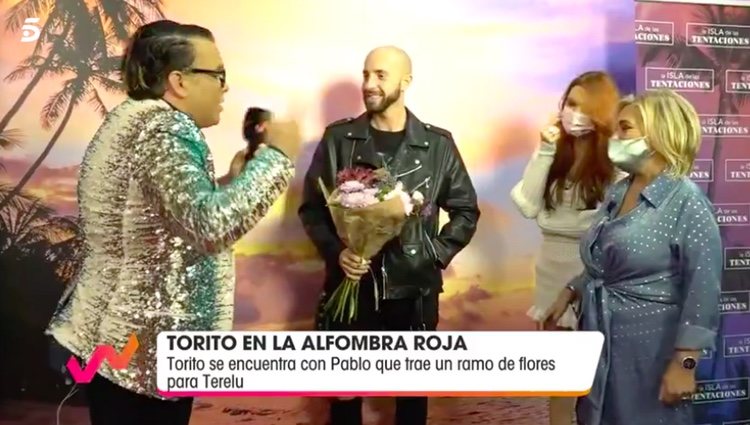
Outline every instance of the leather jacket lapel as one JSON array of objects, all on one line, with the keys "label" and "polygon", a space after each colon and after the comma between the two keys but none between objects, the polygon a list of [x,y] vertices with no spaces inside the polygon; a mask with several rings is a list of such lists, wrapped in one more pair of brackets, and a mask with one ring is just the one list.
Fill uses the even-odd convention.
[{"label": "leather jacket lapel", "polygon": [[366,165],[377,169],[383,167],[382,159],[378,154],[375,148],[374,143],[369,130],[369,116],[365,113],[355,119],[351,126],[351,131],[347,132],[346,137],[349,142],[348,146],[344,148],[344,152],[342,152],[348,160],[345,164],[345,167],[353,167],[359,165]]},{"label": "leather jacket lapel", "polygon": [[[407,118],[405,138],[399,147],[390,166],[391,172],[396,176],[404,176],[412,173],[421,167],[423,159],[421,154],[429,148],[429,141],[423,124],[407,108]],[[376,150],[369,130],[370,126],[368,113],[364,113],[355,119],[351,127],[351,131],[347,132],[346,137],[350,142],[347,151],[342,152],[348,160],[345,166],[367,165],[376,168],[380,168],[384,166],[383,160]]]},{"label": "leather jacket lapel", "polygon": [[419,153],[430,145],[429,143],[425,144],[426,140],[424,125],[407,109],[407,113],[406,132],[405,137],[398,150],[391,165],[391,172],[398,178],[405,176],[414,172],[422,167],[422,159],[419,158]]}]

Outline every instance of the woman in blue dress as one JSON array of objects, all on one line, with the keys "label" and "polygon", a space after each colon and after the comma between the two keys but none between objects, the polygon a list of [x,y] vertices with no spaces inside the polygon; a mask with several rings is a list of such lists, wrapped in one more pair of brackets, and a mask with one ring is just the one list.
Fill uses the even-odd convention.
[{"label": "woman in blue dress", "polygon": [[562,291],[545,317],[555,323],[573,301],[580,300],[580,330],[602,331],[605,340],[591,392],[578,400],[577,413],[579,425],[693,425],[691,395],[695,390],[695,367],[702,349],[714,349],[719,319],[720,280],[723,265],[721,240],[712,205],[702,192],[688,177],[701,141],[700,122],[694,109],[681,95],[666,90],[649,92],[622,102],[619,109],[616,135],[609,143],[609,155],[614,164],[631,175],[611,186],[594,223],[581,241],[580,251],[585,271]]}]

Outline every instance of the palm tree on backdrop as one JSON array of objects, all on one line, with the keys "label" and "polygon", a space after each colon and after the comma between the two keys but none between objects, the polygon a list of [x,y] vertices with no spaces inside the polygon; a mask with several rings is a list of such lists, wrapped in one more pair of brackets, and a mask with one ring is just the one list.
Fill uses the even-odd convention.
[{"label": "palm tree on backdrop", "polygon": [[[42,112],[42,126],[47,128],[59,118],[62,110],[67,109],[60,124],[45,148],[12,191],[0,199],[0,210],[6,207],[28,182],[54,146],[69,120],[74,108],[80,104],[84,98],[103,116],[106,112],[106,108],[94,87],[94,83],[109,91],[121,92],[121,84],[112,78],[119,69],[120,56],[113,56],[112,52],[119,51],[133,29],[151,20],[163,18],[162,0],[96,0],[93,7],[85,0],[23,0],[11,8],[6,19],[6,28],[11,31],[17,31],[26,19],[46,13],[47,17],[34,50],[5,80],[13,81],[33,75],[30,82],[11,108],[0,121],[1,133],[42,78],[56,76],[60,77],[72,72],[78,76],[66,81],[61,91],[52,97]],[[47,49],[46,55],[41,54]]]},{"label": "palm tree on backdrop", "polygon": [[[0,373],[4,378],[0,384],[0,399],[9,396],[14,398],[19,396],[58,401],[66,389],[54,372],[39,373],[40,365],[44,365],[47,349],[43,331],[60,296],[78,272],[80,265],[80,254],[83,244],[76,218],[57,216],[52,208],[45,206],[39,199],[20,191],[0,213],[0,267],[3,271],[3,283],[0,287],[0,345],[12,341],[23,341],[15,345],[14,353],[0,352]],[[14,130],[0,131],[0,151],[8,151],[21,145],[21,132]],[[0,199],[12,191],[12,186],[0,183]],[[0,172],[6,171],[0,161]],[[3,326],[10,323],[14,326]]]},{"label": "palm tree on backdrop", "polygon": [[43,204],[39,199],[26,194],[18,196],[21,200],[13,209],[7,209],[0,214],[0,257],[12,261],[22,258],[27,259],[33,258],[37,260],[37,264],[44,264],[50,267],[57,280],[65,286],[71,282],[78,270],[82,241],[76,217],[55,216],[53,209]]},{"label": "palm tree on backdrop", "polygon": [[[75,26],[90,23],[90,1],[82,0],[22,0],[14,5],[8,10],[5,22],[6,30],[14,33],[19,31],[28,17],[46,16],[32,54],[22,62],[16,70],[4,78],[10,82],[31,76],[30,81],[5,115],[0,120],[0,132],[4,130],[28,98],[32,91],[42,79],[61,75],[59,70],[52,64],[62,47],[62,42],[71,36]],[[97,28],[105,34],[113,36],[113,45],[108,47],[115,49],[127,39],[133,28],[140,26],[152,20],[165,18],[162,7],[163,0],[95,0],[93,8],[101,14],[103,24]]]},{"label": "palm tree on backdrop", "polygon": [[[75,108],[86,100],[102,117],[108,112],[97,90],[97,86],[114,93],[123,93],[122,83],[113,79],[119,70],[121,56],[112,56],[111,52],[119,47],[122,41],[127,38],[131,28],[146,22],[149,16],[126,1],[110,1],[100,0],[104,12],[97,7],[87,8],[84,2],[83,8],[75,8],[76,13],[72,14],[70,10],[57,14],[67,16],[67,20],[76,19],[73,25],[61,24],[65,28],[69,26],[70,30],[65,37],[59,37],[53,42],[55,50],[51,55],[51,60],[40,61],[36,60],[34,64],[23,63],[13,72],[18,74],[34,72],[36,76],[42,73],[63,75],[72,74],[76,76],[65,81],[61,90],[50,98],[42,111],[42,127],[48,129],[62,116],[60,123],[47,145],[17,184],[13,191],[0,200],[1,211],[26,185],[52,149],[67,125]],[[147,0],[139,3],[145,3],[152,15],[163,16],[161,8],[161,0]],[[45,72],[45,67],[55,70]],[[80,4],[84,0],[74,0]]]},{"label": "palm tree on backdrop", "polygon": [[[46,206],[37,198],[25,193],[20,193],[7,208],[0,210],[0,261],[9,259],[8,254],[12,257],[25,256],[37,256],[45,259],[47,263],[52,263],[59,278],[66,282],[71,279],[77,268],[75,259],[80,248],[80,235],[76,219],[72,217],[55,216],[52,209]],[[7,131],[0,133],[0,151],[8,151],[21,145],[21,136],[19,131]],[[13,189],[5,184],[0,184],[0,197]],[[0,162],[0,171],[4,171],[4,166]],[[62,252],[63,247],[70,252]]]},{"label": "palm tree on backdrop", "polygon": [[[35,70],[31,79],[12,106],[0,120],[0,131],[4,131],[8,124],[28,98],[32,91],[43,78],[57,74],[51,63],[55,57],[60,44],[69,34],[73,21],[68,15],[69,9],[57,7],[53,4],[37,40],[32,54],[21,62],[16,70],[3,79],[9,82],[28,77]],[[20,29],[28,17],[37,17],[49,2],[24,0],[11,7],[7,13],[6,20],[6,30],[15,33]],[[68,2],[68,6],[78,5],[78,2]]]},{"label": "palm tree on backdrop", "polygon": [[[60,296],[78,272],[80,264],[80,254],[83,244],[76,218],[57,216],[54,210],[35,197],[21,191],[0,213],[0,266],[3,278],[0,287],[0,344],[21,339],[13,353],[0,352],[0,373],[4,378],[0,384],[0,398],[24,396],[37,399],[58,400],[66,390],[55,373],[39,373],[39,366],[44,364],[47,351],[43,331]],[[8,151],[22,144],[20,132],[7,130],[0,133],[0,151]],[[0,198],[14,189],[9,185],[0,183]],[[5,170],[0,162],[0,173]],[[2,324],[13,323],[10,327]]]},{"label": "palm tree on backdrop", "polygon": [[[12,149],[21,145],[22,134],[19,130],[15,129],[7,129],[9,130],[0,131],[0,151],[8,151]],[[6,194],[2,190],[0,187],[0,199],[3,199]],[[5,167],[1,160],[0,163],[0,171],[4,171]]]},{"label": "palm tree on backdrop", "polygon": [[[689,46],[684,37],[675,37],[674,45],[653,45],[647,49],[642,60],[644,66],[661,57],[666,57],[667,66],[677,68],[690,68],[715,69],[715,76],[714,87],[719,88],[720,95],[717,115],[738,114],[739,107],[745,104],[750,98],[750,93],[727,93],[725,89],[726,73],[727,69],[750,69],[750,54],[745,49],[731,48],[720,48],[708,46]],[[750,9],[726,6],[706,5],[701,7],[695,17],[698,22],[721,25],[746,25],[750,20]],[[720,137],[715,136],[711,157],[715,162],[721,159],[723,141]],[[715,190],[715,185],[718,179],[714,178],[708,183],[707,194],[712,200]]]},{"label": "palm tree on backdrop", "polygon": [[0,263],[3,269],[3,283],[0,288],[0,344],[16,341],[14,350],[0,353],[0,373],[4,378],[0,384],[0,397],[27,398],[57,402],[67,391],[58,373],[43,367],[47,362],[48,342],[43,332],[61,295],[72,282],[80,267],[80,251],[83,245],[76,218],[56,216],[54,210],[29,194],[20,192],[7,207],[0,211]]},{"label": "palm tree on backdrop", "polygon": [[21,141],[22,135],[20,131],[16,129],[7,129],[9,130],[0,131],[0,150],[9,150],[20,145]]},{"label": "palm tree on backdrop", "polygon": [[[49,129],[60,119],[60,123],[42,152],[17,183],[13,190],[0,201],[0,212],[21,191],[47,156],[63,132],[75,108],[86,100],[102,115],[107,111],[94,83],[96,83],[107,90],[119,92],[121,84],[109,78],[116,70],[117,58],[108,57],[106,39],[98,37],[102,32],[92,31],[93,25],[75,25],[70,37],[58,44],[59,48],[50,64],[60,73],[73,76],[63,82],[61,90],[51,96],[42,109],[41,124],[44,129]],[[90,19],[100,19],[97,14],[91,13]]]},{"label": "palm tree on backdrop", "polygon": [[[16,130],[7,130],[0,133],[0,151],[9,151],[21,144],[20,133]],[[8,185],[0,183],[0,199],[4,198],[11,192],[12,188]],[[0,172],[5,171],[5,166],[0,160]],[[2,239],[2,232],[5,230],[0,226],[0,239]]]},{"label": "palm tree on backdrop", "polygon": [[[0,152],[9,151],[22,145],[22,134],[19,130],[13,129],[8,129],[0,132]],[[13,187],[4,183],[0,183],[0,199],[5,199],[12,191]],[[21,203],[24,199],[13,199],[9,206],[13,209],[21,208]],[[4,164],[0,159],[0,172],[4,172],[6,169]],[[3,227],[0,227],[0,240],[2,237]]]}]

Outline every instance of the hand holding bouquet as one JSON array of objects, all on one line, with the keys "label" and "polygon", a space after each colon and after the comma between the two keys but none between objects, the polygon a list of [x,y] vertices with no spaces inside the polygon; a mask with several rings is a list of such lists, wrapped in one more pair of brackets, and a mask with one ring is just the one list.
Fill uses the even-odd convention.
[{"label": "hand holding bouquet", "polygon": [[[402,183],[395,180],[385,169],[371,170],[364,168],[351,168],[342,170],[337,175],[336,188],[329,194],[321,179],[319,182],[333,220],[338,236],[352,253],[367,261],[377,254],[388,241],[399,235],[404,224],[409,216],[417,213],[424,202],[424,196],[417,190],[411,195],[405,191]],[[334,320],[342,321],[346,318],[349,323],[356,317],[359,292],[359,280],[348,276],[330,297],[324,308],[325,313],[332,316]]]}]

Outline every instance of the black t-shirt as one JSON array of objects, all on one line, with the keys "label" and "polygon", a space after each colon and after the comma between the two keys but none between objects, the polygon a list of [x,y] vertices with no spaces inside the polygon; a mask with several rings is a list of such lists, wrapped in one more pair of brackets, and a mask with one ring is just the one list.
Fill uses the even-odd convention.
[{"label": "black t-shirt", "polygon": [[405,135],[405,130],[395,132],[387,131],[383,131],[370,126],[370,132],[372,136],[375,150],[381,155],[384,161],[384,165],[390,164],[398,149]]}]

